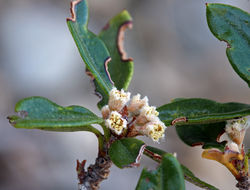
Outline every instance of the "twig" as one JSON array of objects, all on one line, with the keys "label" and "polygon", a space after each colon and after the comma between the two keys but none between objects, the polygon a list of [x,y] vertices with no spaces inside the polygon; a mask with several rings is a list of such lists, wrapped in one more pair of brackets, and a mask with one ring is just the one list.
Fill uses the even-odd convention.
[{"label": "twig", "polygon": [[107,156],[103,156],[99,154],[99,155],[96,159],[95,164],[91,164],[85,171],[85,166],[86,160],[84,160],[80,163],[77,159],[77,168],[79,183],[79,190],[84,190],[82,189],[91,190],[98,190],[100,186],[100,183],[108,177],[110,172],[110,168],[112,164],[112,163],[109,157]]},{"label": "twig", "polygon": [[250,184],[249,179],[246,175],[245,177],[243,177],[240,179],[238,179],[238,183],[237,183],[236,187],[240,189],[238,190],[249,190],[250,188]]}]

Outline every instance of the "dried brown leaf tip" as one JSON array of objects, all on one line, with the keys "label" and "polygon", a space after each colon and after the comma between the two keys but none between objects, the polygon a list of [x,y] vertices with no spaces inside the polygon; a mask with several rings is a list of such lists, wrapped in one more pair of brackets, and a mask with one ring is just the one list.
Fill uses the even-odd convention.
[{"label": "dried brown leaf tip", "polygon": [[83,0],[74,0],[76,1],[71,1],[71,6],[70,10],[71,14],[71,18],[68,18],[65,20],[75,22],[76,20],[76,16],[75,9],[76,5],[82,1]]}]

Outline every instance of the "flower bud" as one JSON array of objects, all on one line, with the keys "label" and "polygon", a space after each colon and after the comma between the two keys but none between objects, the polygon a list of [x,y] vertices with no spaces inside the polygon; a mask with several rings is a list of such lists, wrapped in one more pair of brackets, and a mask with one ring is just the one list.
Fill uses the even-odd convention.
[{"label": "flower bud", "polygon": [[109,117],[110,111],[109,107],[110,106],[106,105],[102,107],[101,111],[103,119],[107,119]]}]

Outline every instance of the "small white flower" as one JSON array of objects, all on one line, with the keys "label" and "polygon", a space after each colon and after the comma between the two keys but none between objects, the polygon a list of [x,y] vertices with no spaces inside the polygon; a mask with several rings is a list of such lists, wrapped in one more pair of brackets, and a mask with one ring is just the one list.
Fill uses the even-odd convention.
[{"label": "small white flower", "polygon": [[117,90],[114,86],[114,89],[113,87],[109,94],[109,100],[108,104],[110,109],[112,110],[119,111],[123,108],[130,99],[130,92],[124,92],[124,91],[122,88],[121,91]]},{"label": "small white flower", "polygon": [[241,119],[228,120],[226,126],[225,130],[227,134],[231,140],[239,145],[241,145],[242,142],[244,138],[246,130],[250,125],[250,116],[246,116],[248,117],[239,118]]},{"label": "small white flower", "polygon": [[112,111],[109,116],[109,118],[105,121],[105,125],[115,133],[115,134],[120,135],[123,131],[126,127],[127,129],[127,122],[126,120],[122,118],[121,114],[120,114],[116,111]]},{"label": "small white flower", "polygon": [[139,111],[142,107],[147,106],[148,106],[148,99],[146,95],[143,99],[141,99],[141,95],[140,94],[136,94],[138,95],[133,96],[131,101],[128,107],[128,111],[129,111],[135,114],[139,114]]},{"label": "small white flower", "polygon": [[109,107],[110,106],[106,105],[102,107],[101,111],[103,119],[107,119],[109,117],[110,111]]},{"label": "small white flower", "polygon": [[158,121],[150,122],[145,125],[145,134],[149,137],[154,141],[158,142],[160,138],[164,138],[165,134],[164,135],[166,127],[164,123],[159,120]]}]

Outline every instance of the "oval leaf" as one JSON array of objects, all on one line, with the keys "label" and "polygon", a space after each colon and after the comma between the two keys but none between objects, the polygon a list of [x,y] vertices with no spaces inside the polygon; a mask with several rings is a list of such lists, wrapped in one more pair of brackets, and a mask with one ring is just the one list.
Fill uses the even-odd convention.
[{"label": "oval leaf", "polygon": [[155,190],[185,190],[185,184],[181,166],[175,157],[171,154],[167,153],[167,154],[162,155],[162,160],[160,165],[157,170],[153,171],[148,171],[144,168],[143,170],[136,188],[136,190],[154,189]]},{"label": "oval leaf", "polygon": [[45,98],[39,97],[29,97],[31,98],[26,98],[20,101],[16,105],[15,110],[18,114],[13,116],[9,116],[8,118],[10,122],[14,127],[18,128],[39,129],[53,131],[91,131],[92,127],[89,125],[94,124],[99,124],[103,122],[102,118],[97,117],[97,116],[87,109],[79,106],[75,106],[63,107],[56,104]]},{"label": "oval leaf", "polygon": [[191,146],[203,145],[202,148],[204,149],[213,148],[217,148],[224,152],[226,141],[220,142],[218,142],[220,136],[224,133],[225,123],[226,122],[219,122],[221,123],[205,124],[199,124],[180,126],[176,126],[176,130],[180,139],[188,145]]},{"label": "oval leaf", "polygon": [[111,55],[111,61],[108,68],[112,80],[117,88],[126,90],[127,89],[132,78],[133,72],[133,63],[132,58],[128,58],[126,57],[126,53],[123,46],[124,34],[126,28],[131,28],[132,26],[132,19],[129,13],[125,10],[124,10],[110,20],[100,33],[99,36],[103,41],[106,45]]},{"label": "oval leaf", "polygon": [[158,189],[157,184],[158,186],[158,180],[157,176],[158,172],[157,170],[153,171],[149,171],[145,168],[143,168],[143,169],[140,176],[138,183],[136,187],[136,190],[158,190],[157,187]]},{"label": "oval leaf", "polygon": [[[86,0],[79,0],[71,2],[71,8],[72,18],[68,18],[67,21],[68,26],[77,46],[81,56],[85,62],[87,70],[87,74],[91,76],[94,81],[95,85],[99,85],[96,88],[96,92],[103,97],[108,98],[109,92],[112,88],[113,84],[108,71],[108,64],[110,61],[110,55],[105,45],[102,40],[95,35],[95,34],[88,30],[88,8]],[[102,102],[102,105],[99,105],[100,108],[108,102]]]},{"label": "oval leaf", "polygon": [[123,138],[125,139],[118,140],[111,144],[109,151],[109,155],[112,161],[116,166],[120,168],[129,167],[139,166],[139,161],[140,163],[141,156],[144,150],[145,146],[144,142],[134,138]]},{"label": "oval leaf", "polygon": [[[182,171],[184,175],[185,180],[186,180],[194,184],[195,185],[208,190],[218,190],[217,188],[201,180],[194,175],[186,166],[182,165],[181,164]],[[158,155],[158,159],[154,159],[155,161],[160,162],[161,158],[166,152],[160,149],[154,147],[148,146],[145,149],[144,154],[149,157],[153,159],[154,156],[156,158]],[[160,156],[160,160],[159,158]]]},{"label": "oval leaf", "polygon": [[194,98],[188,99],[179,99],[156,109],[159,111],[159,117],[167,126],[172,125],[182,125],[199,124],[203,124],[220,122],[231,119],[245,116],[250,115],[250,105],[239,103],[229,102],[231,103],[220,103],[210,100],[206,99]]},{"label": "oval leaf", "polygon": [[228,46],[226,52],[228,58],[233,68],[238,74],[241,78],[247,82],[250,88],[250,27],[250,14],[238,8],[232,6],[221,4],[207,4],[207,20],[209,28],[216,38],[220,39],[219,40],[227,42]]}]

